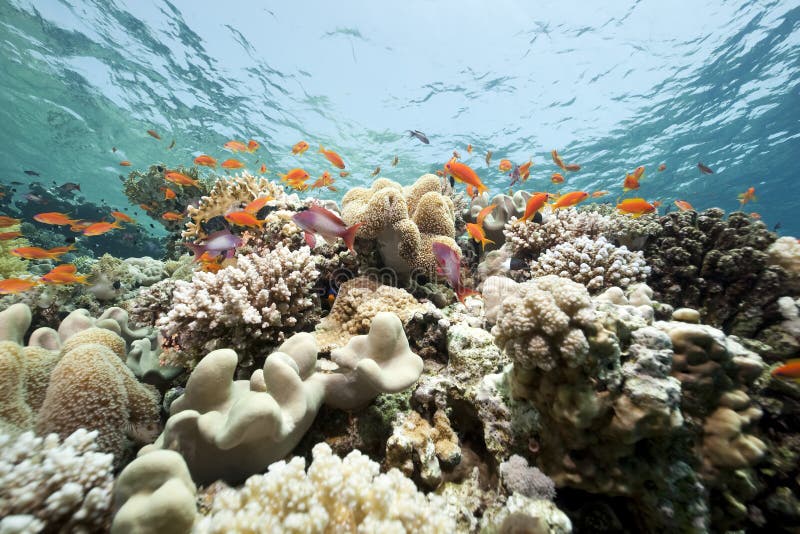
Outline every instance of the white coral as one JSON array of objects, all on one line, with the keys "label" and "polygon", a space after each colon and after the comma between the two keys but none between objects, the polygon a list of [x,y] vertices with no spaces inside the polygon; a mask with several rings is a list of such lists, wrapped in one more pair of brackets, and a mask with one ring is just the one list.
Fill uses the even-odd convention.
[{"label": "white coral", "polygon": [[40,438],[27,431],[14,439],[7,435],[0,435],[0,518],[0,532],[28,523],[24,531],[36,532],[36,526],[63,531],[105,531],[110,515],[111,495],[113,484],[113,455],[97,452],[96,431],[78,429],[62,442],[55,433]]},{"label": "white coral", "polygon": [[650,271],[641,252],[631,252],[625,246],[616,247],[601,236],[594,238],[580,236],[569,242],[561,243],[541,254],[532,269],[532,276],[541,276],[552,274],[571,279],[586,286],[589,291],[597,291],[613,286],[625,288],[634,283],[645,281]]},{"label": "white coral", "polygon": [[614,226],[611,218],[596,212],[586,211],[579,211],[573,208],[568,208],[547,215],[541,224],[530,222],[517,224],[513,221],[505,226],[504,230],[506,241],[516,255],[528,255],[535,256],[556,245],[570,241],[580,236],[597,237],[608,231]]},{"label": "white coral", "polygon": [[380,475],[380,466],[355,449],[343,459],[334,455],[327,444],[321,443],[312,448],[313,462],[305,473],[305,460],[297,456],[288,462],[282,461],[272,464],[266,474],[251,476],[241,489],[225,488],[217,493],[208,514],[195,525],[196,533],[261,532],[318,533],[335,532],[417,532],[421,533],[454,532],[455,524],[449,509],[441,498],[434,495],[426,496],[417,490],[413,482],[395,469]]}]

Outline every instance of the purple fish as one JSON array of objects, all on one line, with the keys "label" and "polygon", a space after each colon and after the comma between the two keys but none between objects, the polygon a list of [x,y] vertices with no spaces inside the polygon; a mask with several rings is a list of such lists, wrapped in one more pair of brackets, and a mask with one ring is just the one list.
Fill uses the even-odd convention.
[{"label": "purple fish", "polygon": [[236,248],[242,245],[242,238],[232,233],[227,229],[223,229],[209,235],[203,244],[197,244],[189,242],[184,242],[183,245],[192,250],[196,258],[199,258],[203,253],[207,252],[216,256],[224,252],[227,258],[231,258]]},{"label": "purple fish", "polygon": [[514,164],[513,169],[509,175],[507,175],[511,177],[511,181],[510,186],[512,187],[514,186],[516,182],[520,180],[520,175],[519,166],[516,164]]},{"label": "purple fish", "polygon": [[434,255],[437,266],[437,274],[446,278],[455,291],[459,301],[463,303],[466,296],[477,294],[478,293],[462,286],[460,276],[460,267],[461,257],[453,248],[446,244],[434,241],[432,245]]},{"label": "purple fish", "polygon": [[307,244],[313,248],[316,243],[314,234],[321,234],[325,239],[337,238],[343,238],[347,247],[355,256],[353,245],[356,233],[362,223],[356,223],[348,228],[342,219],[335,213],[320,206],[312,205],[306,210],[299,212],[292,216],[292,220],[305,232],[305,239]]}]

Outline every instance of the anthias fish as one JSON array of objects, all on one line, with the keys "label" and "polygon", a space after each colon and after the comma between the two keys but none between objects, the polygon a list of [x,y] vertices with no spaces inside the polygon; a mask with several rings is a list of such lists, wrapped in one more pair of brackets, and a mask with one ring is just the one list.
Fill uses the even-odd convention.
[{"label": "anthias fish", "polygon": [[461,257],[459,253],[447,244],[435,241],[431,244],[437,266],[437,274],[445,278],[453,288],[459,301],[463,303],[466,296],[477,294],[477,292],[466,288],[461,284],[460,267]]},{"label": "anthias fish", "polygon": [[201,261],[200,258],[207,254],[214,257],[224,253],[228,258],[233,257],[235,249],[242,245],[243,241],[241,237],[234,234],[227,229],[224,229],[211,234],[200,244],[189,242],[182,243],[193,252],[197,261]]},{"label": "anthias fish", "polygon": [[348,228],[344,222],[337,214],[320,206],[312,205],[306,210],[299,212],[292,216],[292,220],[305,232],[305,239],[308,245],[313,248],[316,243],[314,234],[321,234],[325,239],[342,238],[347,248],[354,254],[356,254],[353,248],[355,237],[358,230],[362,223],[356,223]]}]

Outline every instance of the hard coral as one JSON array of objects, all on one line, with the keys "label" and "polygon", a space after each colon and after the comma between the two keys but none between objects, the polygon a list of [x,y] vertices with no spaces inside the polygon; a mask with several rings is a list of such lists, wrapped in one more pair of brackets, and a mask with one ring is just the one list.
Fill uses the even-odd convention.
[{"label": "hard coral", "polygon": [[613,222],[611,218],[596,212],[578,210],[574,208],[569,208],[546,214],[541,224],[530,221],[523,223],[516,223],[512,222],[506,225],[504,231],[507,242],[515,256],[522,258],[535,258],[548,249],[562,243],[568,242],[580,236],[591,238],[599,237],[612,228]]},{"label": "hard coral", "polygon": [[227,346],[249,357],[247,364],[255,357],[264,355],[293,332],[299,331],[315,321],[315,310],[312,288],[319,274],[315,267],[315,261],[307,246],[294,251],[280,245],[262,255],[250,254],[239,256],[236,263],[215,273],[197,271],[190,282],[176,281],[173,293],[173,306],[166,316],[161,317],[156,324],[164,336],[166,352],[163,356],[166,364],[191,368],[208,351]]}]

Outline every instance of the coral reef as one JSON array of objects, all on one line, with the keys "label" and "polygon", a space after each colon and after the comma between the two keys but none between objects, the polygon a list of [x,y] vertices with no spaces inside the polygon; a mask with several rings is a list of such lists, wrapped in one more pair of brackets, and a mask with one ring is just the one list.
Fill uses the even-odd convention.
[{"label": "coral reef", "polygon": [[567,278],[585,285],[591,293],[613,286],[625,288],[634,283],[645,281],[650,271],[643,258],[641,252],[630,252],[625,246],[617,247],[608,242],[603,236],[592,238],[580,236],[570,241],[559,244],[540,255],[531,270],[531,276],[536,277],[552,274]]},{"label": "coral reef", "polygon": [[570,520],[552,501],[539,499],[532,499],[519,494],[513,494],[502,508],[490,510],[481,522],[481,532],[487,534],[497,534],[517,532],[522,532],[534,534],[568,534],[572,532],[572,524]]},{"label": "coral reef", "polygon": [[166,350],[162,357],[166,365],[192,368],[205,353],[223,347],[231,348],[248,358],[241,363],[246,366],[281,342],[290,334],[301,330],[315,320],[314,295],[311,290],[319,274],[308,247],[293,251],[281,245],[263,255],[249,254],[238,257],[235,265],[227,266],[216,273],[195,272],[190,282],[176,281],[172,296],[172,309],[155,323],[162,333]]},{"label": "coral reef", "polygon": [[582,236],[590,238],[595,238],[605,234],[615,225],[610,217],[595,212],[578,210],[574,208],[570,208],[548,213],[541,224],[529,221],[518,224],[510,223],[506,225],[504,231],[506,238],[506,242],[515,256],[526,259],[530,258],[534,259],[550,248]]},{"label": "coral reef", "polygon": [[519,190],[511,196],[504,194],[498,194],[489,201],[487,193],[482,193],[475,198],[464,214],[464,218],[469,222],[476,222],[477,216],[482,209],[492,204],[496,206],[483,221],[483,227],[486,237],[495,243],[488,243],[484,249],[487,252],[500,248],[505,241],[504,227],[514,218],[520,219],[524,214],[528,199],[532,196],[529,192]]},{"label": "coral reef", "polygon": [[111,516],[111,495],[114,482],[111,454],[98,452],[97,432],[84,429],[77,429],[61,441],[54,433],[41,438],[28,431],[13,439],[0,433],[0,532],[106,532]]},{"label": "coral reef", "polygon": [[791,288],[792,294],[797,295],[800,290],[800,244],[796,238],[788,236],[784,236],[779,238],[767,248],[768,264],[782,267],[787,273],[789,277],[788,282]]},{"label": "coral reef", "polygon": [[511,455],[508,460],[500,464],[499,473],[502,484],[509,494],[516,493],[535,500],[542,499],[553,501],[557,495],[554,482],[537,468],[529,466],[527,461],[521,455]]}]

